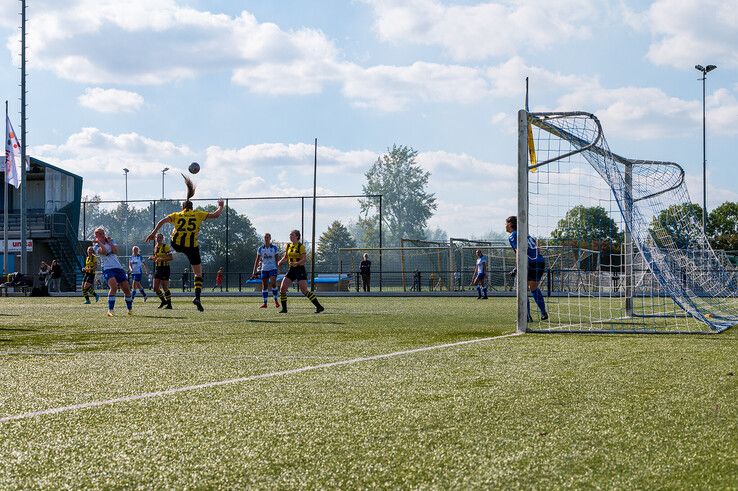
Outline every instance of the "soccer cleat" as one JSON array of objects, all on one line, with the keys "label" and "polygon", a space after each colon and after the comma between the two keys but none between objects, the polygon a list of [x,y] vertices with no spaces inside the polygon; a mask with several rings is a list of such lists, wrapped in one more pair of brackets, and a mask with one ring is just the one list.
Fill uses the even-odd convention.
[{"label": "soccer cleat", "polygon": [[91,302],[89,298],[88,298],[82,303],[85,304],[91,304]]},{"label": "soccer cleat", "polygon": [[265,303],[261,305],[260,308],[266,309],[267,307],[267,303]]},{"label": "soccer cleat", "polygon": [[145,304],[148,298],[148,296],[147,295],[143,295],[143,301]]},{"label": "soccer cleat", "polygon": [[196,298],[192,300],[192,303],[197,307],[198,311],[203,312],[204,310],[200,300]]},{"label": "soccer cleat", "polygon": [[287,313],[287,310],[285,306],[284,306],[277,312],[282,313]]},{"label": "soccer cleat", "polygon": [[478,295],[477,300],[482,299],[482,298],[483,297],[479,296]]},{"label": "soccer cleat", "polygon": [[128,310],[127,313],[128,316],[132,316],[134,315],[132,311],[133,310]]},{"label": "soccer cleat", "polygon": [[110,317],[114,317],[114,312],[112,310],[108,310],[107,312],[107,316]]},{"label": "soccer cleat", "polygon": [[488,299],[488,295],[487,297],[486,295],[481,298],[483,299]]},{"label": "soccer cleat", "polygon": [[276,299],[274,302],[275,308],[280,308],[280,304]]},{"label": "soccer cleat", "polygon": [[162,308],[167,306],[168,304],[169,303],[165,300],[161,300],[160,304],[157,308],[161,309]]},{"label": "soccer cleat", "polygon": [[547,313],[543,313],[540,318],[542,322],[543,321],[548,320],[549,318],[548,314]]},{"label": "soccer cleat", "polygon": [[172,303],[166,303],[165,307],[164,308],[164,309],[169,310],[173,309],[172,305],[170,304]]},{"label": "soccer cleat", "polygon": [[324,311],[325,310],[323,306],[322,305],[318,305],[316,308],[315,313],[318,314]]},{"label": "soccer cleat", "polygon": [[99,294],[95,293],[95,301],[98,302],[100,297]]}]

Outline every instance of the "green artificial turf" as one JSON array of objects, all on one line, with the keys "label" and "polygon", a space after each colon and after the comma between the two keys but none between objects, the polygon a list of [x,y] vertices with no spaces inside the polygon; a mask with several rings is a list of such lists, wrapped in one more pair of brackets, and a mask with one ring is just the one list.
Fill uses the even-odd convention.
[{"label": "green artificial turf", "polygon": [[175,299],[175,311],[156,310],[157,303],[136,303],[134,318],[125,317],[120,298],[116,318],[107,319],[103,303],[83,307],[77,298],[32,299],[11,297],[0,302],[0,418],[86,403],[353,360],[345,364],[20,419],[0,423],[0,488],[338,488],[738,488],[738,335],[735,328],[719,335],[521,335],[367,360],[361,358],[514,333],[514,299],[432,298],[325,298],[326,312],[316,316],[306,298],[290,298],[290,314],[280,316],[274,308],[258,309],[259,298],[206,298],[202,315],[184,299]]}]

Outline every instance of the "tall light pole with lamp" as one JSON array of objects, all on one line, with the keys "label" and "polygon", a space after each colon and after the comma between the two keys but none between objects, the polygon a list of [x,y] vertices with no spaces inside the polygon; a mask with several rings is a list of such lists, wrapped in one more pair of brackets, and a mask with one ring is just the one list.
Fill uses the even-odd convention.
[{"label": "tall light pole with lamp", "polygon": [[128,200],[128,188],[127,179],[128,173],[131,171],[127,168],[123,168],[124,173],[125,177],[125,200],[126,204]]},{"label": "tall light pole with lamp", "polygon": [[702,80],[703,84],[703,96],[702,100],[703,110],[703,214],[702,218],[703,234],[706,235],[707,215],[707,196],[706,173],[706,120],[705,97],[705,82],[707,73],[717,68],[715,65],[708,65],[704,67],[701,65],[696,65],[695,68],[702,73],[703,77],[697,80]]},{"label": "tall light pole with lamp", "polygon": [[164,179],[165,173],[169,170],[171,170],[167,167],[166,167],[161,171],[162,173],[162,201],[164,198]]}]

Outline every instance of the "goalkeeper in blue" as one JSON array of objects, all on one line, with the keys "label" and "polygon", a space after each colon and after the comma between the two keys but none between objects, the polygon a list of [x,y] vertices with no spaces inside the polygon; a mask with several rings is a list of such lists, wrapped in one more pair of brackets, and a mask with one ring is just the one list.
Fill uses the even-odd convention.
[{"label": "goalkeeper in blue", "polygon": [[[545,272],[546,266],[545,258],[538,247],[536,237],[528,236],[527,250],[528,266],[527,279],[528,287],[540,311],[541,320],[547,320],[548,316],[545,305],[544,297],[538,285]],[[508,240],[512,248],[517,252],[517,216],[511,216],[506,219],[506,231],[510,234]],[[530,303],[528,299],[528,321],[532,321],[530,310]]]}]

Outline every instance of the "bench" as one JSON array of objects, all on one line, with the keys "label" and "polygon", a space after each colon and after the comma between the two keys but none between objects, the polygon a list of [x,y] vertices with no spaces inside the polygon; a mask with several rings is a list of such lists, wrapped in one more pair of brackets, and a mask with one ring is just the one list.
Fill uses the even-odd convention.
[{"label": "bench", "polygon": [[27,285],[13,286],[9,286],[4,284],[0,284],[0,296],[8,297],[10,293],[22,293],[24,297],[29,295],[33,287]]},{"label": "bench", "polygon": [[315,278],[315,291],[349,291],[350,277],[346,274],[334,274],[330,275],[317,275]]}]

